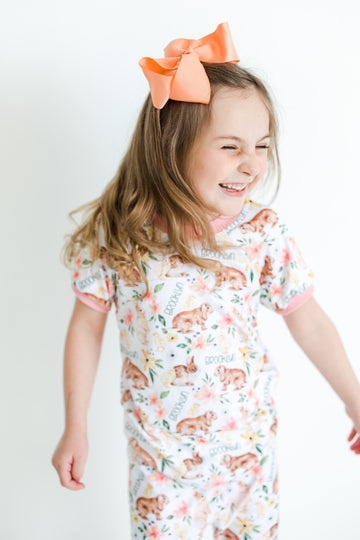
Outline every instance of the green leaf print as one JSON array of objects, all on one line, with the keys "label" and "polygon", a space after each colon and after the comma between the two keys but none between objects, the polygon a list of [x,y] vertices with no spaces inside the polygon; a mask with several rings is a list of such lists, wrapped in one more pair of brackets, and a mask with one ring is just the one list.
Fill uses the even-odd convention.
[{"label": "green leaf print", "polygon": [[254,273],[252,269],[251,268],[250,277],[250,281],[252,282],[254,277]]},{"label": "green leaf print", "polygon": [[168,515],[166,519],[170,520],[174,518],[174,516],[172,515]]},{"label": "green leaf print", "polygon": [[143,261],[141,261],[141,265],[143,270],[146,276],[147,272],[147,266],[145,262]]},{"label": "green leaf print", "polygon": [[268,494],[268,487],[265,485],[263,485],[262,488],[265,493]]},{"label": "green leaf print", "polygon": [[255,388],[253,389],[255,389],[259,382],[259,379],[256,379],[256,380],[253,387]]},{"label": "green leaf print", "polygon": [[169,431],[170,431],[170,427],[169,423],[165,420],[163,418],[163,426]]},{"label": "green leaf print", "polygon": [[260,289],[256,289],[258,290],[254,291],[254,293],[252,293],[252,295],[253,297],[260,293]]},{"label": "green leaf print", "polygon": [[163,399],[167,397],[170,392],[168,391],[164,391],[160,393],[160,399]]},{"label": "green leaf print", "polygon": [[218,327],[218,325],[214,325],[210,327],[212,328],[210,329],[212,329],[216,330]]},{"label": "green leaf print", "polygon": [[268,456],[264,456],[261,460],[260,462],[260,466],[263,466],[266,462],[268,460]]},{"label": "green leaf print", "polygon": [[256,444],[258,445],[255,445],[256,450],[261,454],[263,453],[260,445]]},{"label": "green leaf print", "polygon": [[88,266],[87,265],[91,264],[92,261],[87,259],[85,259],[82,261],[82,265],[84,266]]},{"label": "green leaf print", "polygon": [[164,317],[160,315],[158,315],[159,322],[162,324],[164,325],[162,326],[166,326],[166,321]]},{"label": "green leaf print", "polygon": [[164,287],[165,283],[160,283],[162,284],[157,284],[154,289],[154,292],[157,293]]},{"label": "green leaf print", "polygon": [[162,457],[161,464],[161,472],[164,472],[165,467],[168,466],[175,464],[173,463],[175,462],[170,459],[173,456],[168,456],[163,458]]}]

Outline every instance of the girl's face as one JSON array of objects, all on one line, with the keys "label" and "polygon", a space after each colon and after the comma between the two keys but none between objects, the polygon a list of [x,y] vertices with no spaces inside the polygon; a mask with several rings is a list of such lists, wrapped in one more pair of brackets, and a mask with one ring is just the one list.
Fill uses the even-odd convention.
[{"label": "girl's face", "polygon": [[268,162],[267,157],[270,140],[269,131],[269,115],[267,109],[256,89],[233,89],[225,88],[219,90],[214,97],[212,103],[212,118],[208,127],[204,131],[190,153],[188,164],[188,174],[194,188],[203,201],[214,211],[224,216],[231,216],[240,213],[246,198],[266,172]]}]

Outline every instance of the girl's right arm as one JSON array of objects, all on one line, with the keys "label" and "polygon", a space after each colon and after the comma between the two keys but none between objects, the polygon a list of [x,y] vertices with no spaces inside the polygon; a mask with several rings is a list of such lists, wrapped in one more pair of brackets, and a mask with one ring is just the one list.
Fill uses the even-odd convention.
[{"label": "girl's right arm", "polygon": [[87,428],[87,413],[96,374],[107,315],[89,307],[76,298],[75,304],[68,330],[65,344],[64,361],[64,392],[65,414],[65,429],[52,457],[52,464],[57,471],[62,485],[74,491],[85,487],[80,480],[83,475],[88,453]]}]

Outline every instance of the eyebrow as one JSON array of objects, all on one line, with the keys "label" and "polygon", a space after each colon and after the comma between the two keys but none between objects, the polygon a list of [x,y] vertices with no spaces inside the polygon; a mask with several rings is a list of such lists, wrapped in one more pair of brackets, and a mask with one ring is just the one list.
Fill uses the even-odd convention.
[{"label": "eyebrow", "polygon": [[[243,142],[243,139],[239,137],[232,135],[222,135],[224,136],[220,136],[216,137],[216,141],[218,139],[232,139],[241,142]],[[265,139],[268,138],[270,138],[270,134],[267,134],[257,141],[260,142]]]}]

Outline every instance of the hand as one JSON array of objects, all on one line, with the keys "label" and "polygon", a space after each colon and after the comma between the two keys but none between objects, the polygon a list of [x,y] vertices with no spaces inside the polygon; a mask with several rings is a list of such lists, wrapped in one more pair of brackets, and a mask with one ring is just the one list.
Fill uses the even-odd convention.
[{"label": "hand", "polygon": [[357,435],[356,439],[350,447],[350,449],[354,451],[356,454],[360,454],[360,412],[356,413],[352,412],[348,407],[345,407],[346,411],[346,412],[351,419],[354,423],[354,426],[349,436],[348,437],[348,441],[352,441],[356,434]]},{"label": "hand", "polygon": [[88,454],[88,443],[86,433],[79,430],[72,429],[65,431],[60,440],[52,457],[52,464],[56,470],[59,476],[61,485],[72,490],[79,490],[85,488],[85,485],[80,481],[83,475]]}]

